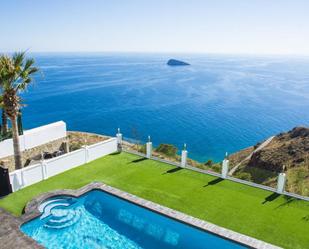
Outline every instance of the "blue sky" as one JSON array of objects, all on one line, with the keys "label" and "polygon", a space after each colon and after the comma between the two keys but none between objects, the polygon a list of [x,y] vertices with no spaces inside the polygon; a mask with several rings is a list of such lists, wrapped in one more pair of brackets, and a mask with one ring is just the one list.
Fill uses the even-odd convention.
[{"label": "blue sky", "polygon": [[160,0],[39,0],[0,0],[0,51],[12,51],[29,49],[33,52],[38,51],[104,51],[165,52],[184,52],[274,54],[292,54],[309,55],[309,0]]}]

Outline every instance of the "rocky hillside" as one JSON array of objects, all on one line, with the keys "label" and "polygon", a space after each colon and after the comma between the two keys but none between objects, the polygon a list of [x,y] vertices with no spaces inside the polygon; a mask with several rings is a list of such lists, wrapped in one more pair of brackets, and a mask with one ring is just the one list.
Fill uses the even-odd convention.
[{"label": "rocky hillside", "polygon": [[288,178],[287,185],[287,190],[293,192],[304,195],[309,195],[309,127],[296,127],[290,131],[276,135],[270,141],[265,147],[258,149],[261,143],[238,152],[230,156],[231,167],[237,166],[237,170],[233,171],[233,176],[263,184],[274,186],[276,185],[276,176],[281,172],[285,172]]}]

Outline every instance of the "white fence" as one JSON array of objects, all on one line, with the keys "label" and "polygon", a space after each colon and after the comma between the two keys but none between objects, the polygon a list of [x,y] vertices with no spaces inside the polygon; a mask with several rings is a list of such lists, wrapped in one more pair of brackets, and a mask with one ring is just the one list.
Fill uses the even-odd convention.
[{"label": "white fence", "polygon": [[[46,143],[62,138],[66,137],[66,123],[62,121],[57,122],[53,123],[47,125],[32,129],[25,131],[23,135],[19,136],[20,142],[21,151],[27,150]],[[13,147],[13,143],[12,139],[8,139],[0,142],[0,158],[10,156],[14,154]]]},{"label": "white fence", "polygon": [[[205,174],[210,175],[235,182],[247,185],[253,187],[262,189],[280,194],[291,197],[307,201],[309,201],[309,197],[296,194],[285,191],[286,180],[286,176],[284,173],[280,173],[278,177],[277,184],[277,188],[272,187],[236,178],[228,175],[229,167],[229,161],[226,157],[222,162],[221,173],[214,172],[207,170],[202,169],[195,167],[187,165],[187,151],[184,147],[181,154],[181,161],[177,162],[166,160],[152,155],[152,146],[148,145],[152,143],[150,141],[146,143],[146,154],[135,151],[122,148],[122,151],[132,154],[158,161],[169,164],[175,166],[180,167],[199,172]],[[116,135],[119,144],[122,144],[123,137],[119,129]]]},{"label": "white fence", "polygon": [[10,173],[10,179],[12,187],[13,192],[14,192],[22,188],[33,184],[68,170],[84,164],[91,161],[106,155],[113,153],[117,151],[117,138],[111,138],[107,140],[90,146],[86,146],[81,149],[47,160],[41,161],[41,163],[20,169]]}]

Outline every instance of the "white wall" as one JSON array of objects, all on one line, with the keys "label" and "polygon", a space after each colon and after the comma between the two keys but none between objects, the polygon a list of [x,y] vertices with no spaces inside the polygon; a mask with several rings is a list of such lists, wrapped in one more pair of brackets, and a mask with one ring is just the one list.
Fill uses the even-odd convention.
[{"label": "white wall", "polygon": [[36,164],[25,168],[21,171],[23,176],[24,183],[22,184],[26,185],[30,185],[38,182],[42,180],[43,178],[43,172],[42,165],[40,164]]},{"label": "white wall", "polygon": [[10,179],[13,191],[14,192],[22,188],[33,184],[68,170],[84,164],[106,155],[113,153],[117,151],[117,138],[111,138],[107,140],[90,146],[88,146],[83,148],[63,155],[58,157],[47,160],[42,161],[41,163],[20,169],[10,173]]},{"label": "white wall", "polygon": [[[27,150],[55,140],[66,137],[66,123],[62,121],[57,122],[53,123],[47,125],[25,131],[23,135],[19,136],[20,140],[21,151]],[[0,142],[0,158],[10,156],[14,154],[13,147],[13,143],[12,139],[8,139]]]},{"label": "white wall", "polygon": [[50,177],[56,175],[65,171],[84,164],[86,163],[85,156],[85,149],[83,148],[61,156],[59,157],[53,158],[49,160],[45,160],[46,166],[46,171],[47,177]]},{"label": "white wall", "polygon": [[[0,143],[0,158],[8,156],[13,155],[13,144],[12,139],[8,139],[6,140],[5,140],[1,142]],[[24,150],[24,142],[21,142],[20,146],[22,151]],[[22,141],[23,140],[23,136],[20,136],[20,140]]]},{"label": "white wall", "polygon": [[110,140],[103,141],[99,143],[86,147],[88,151],[88,156],[87,161],[91,161],[96,159],[100,157],[102,157],[102,153],[105,155],[113,153],[117,151],[117,138],[115,143],[115,141],[108,141]]}]

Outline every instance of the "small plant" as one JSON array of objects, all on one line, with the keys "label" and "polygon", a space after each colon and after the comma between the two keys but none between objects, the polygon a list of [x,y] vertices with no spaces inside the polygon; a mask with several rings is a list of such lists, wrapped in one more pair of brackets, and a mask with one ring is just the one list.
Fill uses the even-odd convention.
[{"label": "small plant", "polygon": [[194,167],[204,170],[208,169],[206,168],[205,167],[203,164],[196,164]]},{"label": "small plant", "polygon": [[69,147],[70,151],[74,151],[82,148],[83,144],[79,143],[71,143]]},{"label": "small plant", "polygon": [[241,172],[240,174],[239,172],[236,176],[237,178],[248,181],[252,181],[252,178],[250,173],[245,172]]},{"label": "small plant", "polygon": [[9,130],[8,131],[6,134],[1,134],[0,132],[0,141],[1,141],[12,138],[12,130],[11,129]]},{"label": "small plant", "polygon": [[220,173],[222,169],[222,167],[220,163],[213,163],[211,167],[211,170],[215,172]]},{"label": "small plant", "polygon": [[177,150],[178,150],[174,145],[168,144],[160,144],[155,150],[156,152],[161,153],[169,157],[171,157],[175,158],[177,155]]},{"label": "small plant", "polygon": [[207,166],[211,167],[213,164],[213,162],[210,158],[208,161],[203,164],[206,166]]},{"label": "small plant", "polygon": [[138,148],[138,152],[145,154],[146,154],[146,145],[145,144],[143,145],[139,145]]}]

